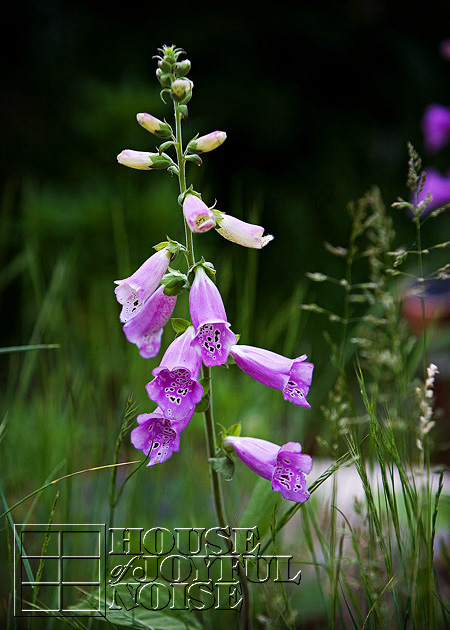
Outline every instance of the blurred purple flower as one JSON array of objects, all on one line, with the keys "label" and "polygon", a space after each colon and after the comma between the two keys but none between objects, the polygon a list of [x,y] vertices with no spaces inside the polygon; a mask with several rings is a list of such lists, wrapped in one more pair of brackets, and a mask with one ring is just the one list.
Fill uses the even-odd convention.
[{"label": "blurred purple flower", "polygon": [[225,364],[231,347],[237,340],[236,335],[231,331],[219,291],[214,283],[208,276],[202,265],[196,267],[194,280],[189,295],[189,305],[192,323],[195,330],[195,339],[193,343],[197,344],[200,350],[203,363],[207,366],[215,366]]},{"label": "blurred purple flower", "polygon": [[448,38],[442,41],[439,48],[440,48],[440,53],[444,60],[449,61],[450,61],[450,39]]},{"label": "blurred purple flower", "polygon": [[262,477],[272,481],[272,490],[281,492],[282,496],[286,499],[302,503],[308,500],[310,494],[307,489],[304,475],[310,473],[312,469],[312,457],[301,453],[301,443],[289,442],[281,447],[264,439],[227,436],[223,442],[223,447],[232,446],[238,456],[249,468]]},{"label": "blurred purple flower", "polygon": [[151,413],[140,414],[137,419],[139,426],[132,430],[131,435],[131,441],[135,448],[142,450],[145,456],[149,456],[148,467],[165,461],[170,458],[173,452],[179,451],[180,443],[180,435],[184,430],[192,417],[192,413],[181,420],[176,421],[166,418],[160,408],[158,407]]},{"label": "blurred purple flower", "polygon": [[154,378],[146,387],[149,397],[158,404],[166,419],[172,420],[181,420],[192,415],[196,404],[202,399],[203,389],[198,381],[201,365],[201,357],[199,349],[196,345],[191,345],[195,334],[193,327],[189,326],[184,333],[175,339],[166,351],[159,366],[152,371]]},{"label": "blurred purple flower", "polygon": [[160,349],[162,333],[165,325],[171,316],[176,303],[176,296],[169,296],[164,294],[164,286],[160,286],[143,305],[136,315],[123,326],[124,332],[129,342],[136,344],[142,357],[147,358],[155,357],[158,353]]},{"label": "blurred purple flower", "polygon": [[435,209],[450,202],[450,171],[446,176],[442,176],[436,169],[429,168],[431,169],[426,170],[426,180],[423,189],[417,194],[416,203],[420,203],[426,199],[428,193],[431,193],[431,200],[424,210],[421,211],[420,215],[421,217],[425,216],[430,212]]},{"label": "blurred purple flower", "polygon": [[267,350],[255,347],[243,345],[233,345],[230,352],[237,365],[254,379],[269,387],[282,390],[284,399],[300,406],[311,408],[306,399],[312,379],[312,375],[314,367],[312,363],[304,362],[307,356],[303,355],[295,359],[291,359]]},{"label": "blurred purple flower", "polygon": [[115,292],[118,302],[123,305],[120,317],[120,321],[125,323],[137,315],[144,305],[144,304],[157,288],[166,272],[170,259],[170,253],[165,247],[155,253],[142,264],[134,274],[127,278],[115,281],[117,285]]},{"label": "blurred purple flower", "polygon": [[450,108],[437,104],[431,104],[426,109],[422,121],[422,130],[424,138],[424,145],[426,150],[432,154],[436,153],[447,145],[450,141]]}]

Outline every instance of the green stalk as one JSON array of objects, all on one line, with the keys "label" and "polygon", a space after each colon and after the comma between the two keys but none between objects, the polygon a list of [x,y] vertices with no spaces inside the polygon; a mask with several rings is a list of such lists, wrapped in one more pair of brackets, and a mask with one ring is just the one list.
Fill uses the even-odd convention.
[{"label": "green stalk", "polygon": [[[176,135],[175,146],[179,172],[178,176],[179,180],[180,194],[186,193],[187,188],[185,170],[186,161],[183,150],[182,142],[181,121],[182,115],[175,104],[175,113]],[[193,235],[187,223],[186,219],[184,219],[185,235],[187,253],[186,254],[188,264],[191,268],[195,264],[195,260],[193,240]]]},{"label": "green stalk", "polygon": [[[204,379],[209,385],[209,402],[207,408],[204,412],[204,417],[206,444],[212,495],[215,513],[218,523],[222,528],[226,528],[229,524],[226,514],[222,488],[221,477],[213,468],[210,460],[215,457],[216,445],[216,439],[212,403],[212,392],[211,371],[209,367],[203,366],[202,374]],[[182,116],[175,103],[175,119],[176,131],[175,146],[178,162],[180,194],[186,193],[187,188],[185,170],[186,161],[183,150],[181,124]],[[239,570],[238,577],[242,590],[243,606],[241,617],[241,630],[252,630],[252,614],[251,591],[245,574]],[[184,221],[186,242],[186,256],[189,267],[194,266],[195,262],[193,235],[185,219]]]},{"label": "green stalk", "polygon": [[419,276],[419,281],[421,285],[420,297],[421,303],[422,329],[423,343],[423,370],[424,376],[426,379],[428,361],[427,360],[427,336],[426,331],[425,308],[424,283],[423,268],[423,253],[421,243],[420,217],[416,216],[417,250],[420,278]]},{"label": "green stalk", "polygon": [[[215,456],[216,446],[216,440],[212,402],[212,394],[211,371],[209,367],[203,365],[202,378],[209,383],[209,401],[207,409],[204,412],[204,419],[207,451],[208,461]],[[215,471],[210,463],[209,467],[211,487],[215,512],[218,523],[222,528],[226,528],[229,524],[226,514],[220,475]],[[253,626],[252,623],[252,594],[245,573],[239,569],[238,576],[242,591],[243,605],[241,615],[241,626],[242,630],[251,630]]]}]

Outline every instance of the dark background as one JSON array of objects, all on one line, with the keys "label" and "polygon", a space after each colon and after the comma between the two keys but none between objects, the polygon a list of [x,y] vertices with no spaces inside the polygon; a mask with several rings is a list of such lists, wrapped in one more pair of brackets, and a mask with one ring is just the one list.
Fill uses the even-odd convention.
[{"label": "dark background", "polygon": [[[205,157],[203,169],[192,166],[189,176],[210,204],[248,220],[256,219],[277,237],[270,245],[271,255],[261,256],[261,275],[265,288],[284,299],[306,271],[330,271],[336,262],[323,256],[322,241],[345,245],[348,231],[347,202],[359,198],[373,183],[379,185],[386,204],[409,194],[405,184],[408,140],[422,153],[421,117],[428,102],[450,105],[450,63],[439,54],[440,41],[449,36],[448,2],[390,2],[386,0],[280,3],[268,6],[233,3],[130,3],[114,4],[34,0],[8,4],[2,13],[3,37],[1,178],[8,204],[2,206],[12,217],[2,262],[11,258],[23,246],[23,197],[30,186],[60,199],[58,211],[40,214],[41,223],[28,222],[29,230],[46,230],[47,246],[42,253],[43,267],[52,268],[54,253],[65,249],[72,239],[83,238],[86,246],[80,267],[111,272],[110,234],[95,221],[96,207],[87,208],[83,195],[103,191],[105,198],[126,200],[125,189],[154,190],[156,176],[122,168],[114,158],[124,148],[154,150],[154,140],[135,123],[136,111],[147,111],[170,120],[172,111],[159,100],[153,56],[161,44],[175,44],[185,49],[192,64],[191,78],[195,86],[185,130],[186,137],[219,129],[228,131],[228,139],[221,149]],[[126,207],[134,266],[142,260],[138,230],[145,210]],[[410,222],[398,211],[392,214],[401,239],[410,247],[413,239]],[[427,161],[445,171],[450,164],[449,149]],[[146,249],[162,238],[157,224]],[[443,232],[444,220],[424,237],[434,240],[433,230]],[[18,341],[7,325],[7,340]]]}]

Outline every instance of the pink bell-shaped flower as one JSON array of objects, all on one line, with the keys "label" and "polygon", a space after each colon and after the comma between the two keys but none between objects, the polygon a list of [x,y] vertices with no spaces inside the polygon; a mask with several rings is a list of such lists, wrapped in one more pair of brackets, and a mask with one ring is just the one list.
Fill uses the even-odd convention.
[{"label": "pink bell-shaped flower", "polygon": [[150,296],[154,293],[161,281],[168,267],[171,255],[167,249],[163,248],[155,253],[142,264],[134,274],[122,280],[114,281],[117,286],[115,292],[118,302],[123,305],[120,317],[120,321],[125,323],[138,314]]},{"label": "pink bell-shaped flower", "polygon": [[183,213],[190,230],[195,233],[200,233],[205,232],[215,227],[216,223],[215,218],[213,213],[201,199],[195,195],[191,194],[187,194],[183,203]]},{"label": "pink bell-shaped flower", "polygon": [[142,357],[147,358],[155,357],[158,353],[160,349],[162,333],[165,325],[170,318],[174,309],[177,297],[164,294],[164,286],[160,286],[144,304],[137,314],[122,327],[129,342],[136,344]]},{"label": "pink bell-shaped flower", "polygon": [[223,448],[232,447],[240,459],[252,470],[260,476],[271,481],[273,491],[280,491],[284,498],[297,502],[304,503],[311,496],[306,487],[305,474],[309,474],[312,469],[312,456],[302,454],[301,443],[289,442],[281,446],[259,438],[227,436],[223,442]]},{"label": "pink bell-shaped flower", "polygon": [[190,289],[189,300],[189,305],[192,323],[195,330],[195,337],[192,343],[199,347],[203,363],[207,366],[214,366],[226,363],[230,349],[237,341],[236,335],[231,331],[226,314],[221,296],[214,282],[210,279],[202,266],[198,265],[195,269],[195,278]]},{"label": "pink bell-shaped flower", "polygon": [[239,344],[232,347],[229,352],[238,366],[251,377],[269,387],[281,390],[285,400],[310,409],[310,405],[306,399],[311,384],[314,365],[305,361],[307,356],[303,355],[295,359],[290,359],[276,353],[264,349]]}]

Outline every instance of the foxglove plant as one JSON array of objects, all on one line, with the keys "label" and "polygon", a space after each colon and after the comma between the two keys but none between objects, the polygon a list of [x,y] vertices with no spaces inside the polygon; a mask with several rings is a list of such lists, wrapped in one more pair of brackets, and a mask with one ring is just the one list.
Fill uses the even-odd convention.
[{"label": "foxglove plant", "polygon": [[[138,415],[138,425],[131,433],[131,443],[148,457],[148,466],[165,462],[180,447],[180,436],[191,420],[196,409],[204,413],[207,454],[209,463],[213,501],[219,526],[228,526],[221,486],[220,468],[214,464],[220,459],[230,462],[229,449],[234,450],[239,458],[262,477],[271,481],[273,489],[287,499],[302,504],[309,498],[304,476],[312,470],[311,456],[302,454],[300,443],[289,442],[281,447],[265,440],[237,437],[236,429],[225,431],[221,441],[217,442],[211,400],[211,367],[225,365],[230,356],[241,369],[266,386],[282,390],[284,399],[304,408],[311,407],[306,399],[312,379],[313,364],[305,361],[306,354],[292,360],[270,351],[239,344],[228,320],[222,298],[215,282],[214,266],[202,258],[197,262],[194,251],[194,239],[213,228],[225,239],[249,248],[262,249],[274,238],[270,235],[264,236],[264,228],[238,219],[207,205],[200,194],[186,183],[186,166],[190,161],[198,166],[203,162],[200,154],[208,153],[222,145],[227,137],[224,131],[216,131],[192,138],[183,149],[182,122],[188,115],[188,105],[193,95],[193,82],[187,78],[191,65],[189,60],[180,58],[184,53],[180,48],[164,46],[160,51],[156,74],[161,87],[161,99],[170,98],[174,106],[175,128],[148,113],[137,113],[137,121],[146,130],[163,141],[156,152],[124,150],[117,157],[119,164],[138,170],[165,170],[178,177],[180,216],[184,221],[185,245],[169,239],[155,246],[156,251],[132,276],[116,282],[116,298],[122,306],[120,317],[127,339],[137,346],[143,358],[155,357],[160,349],[163,328],[172,315],[178,294],[189,290],[190,321],[177,318],[172,323],[178,335],[165,351],[158,367],[152,370],[153,379],[145,386],[149,397],[157,406],[153,412]],[[245,576],[239,573],[244,601],[243,628],[251,628],[251,617],[248,586]],[[182,252],[187,266],[184,272],[168,267]],[[174,151],[174,160],[168,153]]]}]

